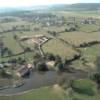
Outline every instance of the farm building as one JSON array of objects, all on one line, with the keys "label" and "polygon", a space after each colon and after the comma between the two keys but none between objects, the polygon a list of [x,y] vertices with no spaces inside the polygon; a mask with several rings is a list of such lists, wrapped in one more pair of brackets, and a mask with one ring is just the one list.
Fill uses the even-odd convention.
[{"label": "farm building", "polygon": [[18,69],[16,72],[17,76],[22,77],[26,75],[30,72],[29,68],[25,65],[24,65],[19,68]]},{"label": "farm building", "polygon": [[30,70],[34,69],[34,65],[30,64],[26,64],[28,65],[23,65],[19,67],[18,68],[16,71],[17,76],[22,77],[28,74],[29,72],[30,74]]},{"label": "farm building", "polygon": [[35,43],[38,44],[42,44],[47,41],[48,41],[48,38],[46,36],[42,35],[37,35],[33,36],[30,36],[32,37],[26,36],[22,37],[21,36],[20,41],[26,41],[26,43],[31,44]]}]

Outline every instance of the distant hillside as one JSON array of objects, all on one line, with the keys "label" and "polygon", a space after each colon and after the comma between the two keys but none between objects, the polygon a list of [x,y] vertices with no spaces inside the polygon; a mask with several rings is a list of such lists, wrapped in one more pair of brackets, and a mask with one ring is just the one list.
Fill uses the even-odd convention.
[{"label": "distant hillside", "polygon": [[62,4],[54,5],[50,5],[46,6],[48,5],[42,6],[36,6],[26,7],[12,8],[0,8],[0,13],[6,13],[15,12],[24,11],[39,10],[44,10],[42,11],[47,10],[60,10],[64,11],[62,10],[67,11],[95,11],[100,10],[100,3],[78,3],[76,4],[68,4],[70,5],[66,4]]},{"label": "distant hillside", "polygon": [[8,7],[6,8],[0,8],[0,13],[2,13],[7,12],[5,13],[9,12],[7,13],[11,12],[18,11],[20,10],[17,8],[12,8]]},{"label": "distant hillside", "polygon": [[78,4],[64,5],[66,4],[58,5],[53,5],[51,8],[51,9],[56,10],[61,10],[74,11],[93,11],[100,10],[100,3],[76,3]]}]

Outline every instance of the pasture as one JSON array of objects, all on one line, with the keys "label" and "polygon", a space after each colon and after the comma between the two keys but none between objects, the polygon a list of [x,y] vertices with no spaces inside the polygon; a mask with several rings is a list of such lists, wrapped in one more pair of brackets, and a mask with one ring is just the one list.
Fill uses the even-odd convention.
[{"label": "pasture", "polygon": [[62,59],[71,59],[77,52],[72,49],[72,47],[64,43],[57,39],[53,39],[49,41],[42,46],[44,47],[42,47],[44,52],[47,53],[52,53],[52,54],[61,56]]},{"label": "pasture", "polygon": [[10,96],[0,97],[0,100],[34,100],[32,99],[37,100],[66,100],[66,95],[65,97],[64,92],[65,91],[61,90],[57,92],[56,93],[52,87],[45,87],[43,88],[42,88],[30,91],[30,92],[18,95],[12,96]]},{"label": "pasture", "polygon": [[61,33],[59,37],[60,38],[70,43],[71,44],[76,45],[74,46],[79,46],[81,44],[90,42],[95,41],[100,41],[100,36],[99,32],[95,32],[91,33],[80,32],[76,31],[77,32],[69,32]]},{"label": "pasture", "polygon": [[52,87],[44,87],[39,89],[38,89],[30,91],[30,92],[25,93],[17,95],[11,96],[2,96],[1,95],[0,100],[34,100],[32,99],[37,100],[70,100],[74,99],[77,100],[75,99],[80,100],[80,99],[83,100],[99,100],[100,96],[99,92],[98,94],[97,92],[94,96],[83,95],[85,94],[80,94],[76,92],[73,91],[71,96],[70,92],[69,94],[68,92],[69,90],[64,91],[64,90],[56,88],[56,89]]}]

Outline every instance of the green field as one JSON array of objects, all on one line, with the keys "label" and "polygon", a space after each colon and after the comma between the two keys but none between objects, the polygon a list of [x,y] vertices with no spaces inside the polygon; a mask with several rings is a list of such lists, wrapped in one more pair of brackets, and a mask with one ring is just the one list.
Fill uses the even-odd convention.
[{"label": "green field", "polygon": [[20,46],[18,42],[13,38],[14,33],[6,33],[4,36],[3,41],[5,46],[9,48],[13,53],[13,54],[17,54],[23,52],[23,50]]},{"label": "green field", "polygon": [[77,98],[79,99],[77,100],[99,100],[100,98],[100,94],[96,94],[95,96],[89,96],[76,93],[74,93],[74,97]]},{"label": "green field", "polygon": [[[80,60],[77,60],[71,63],[73,64],[70,66],[74,66],[72,67],[82,69],[88,70],[86,69],[93,68],[94,69],[95,68],[94,64],[93,64],[97,56],[100,56],[100,51],[99,53],[100,49],[100,44],[96,44],[98,45],[94,45],[89,47],[82,48],[78,48],[80,51],[81,49],[82,57],[81,58]],[[100,41],[100,36],[99,32],[88,33],[82,32],[64,32],[66,33],[62,33],[59,35],[59,39],[60,38],[68,42],[73,45],[78,46],[81,44],[83,44],[85,42],[86,43],[94,41]],[[82,58],[83,60],[84,58],[87,63],[87,65],[84,65],[84,61],[82,60],[81,60]]]},{"label": "green field", "polygon": [[36,90],[30,91],[32,92],[21,94],[21,95],[6,97],[0,97],[0,100],[66,100],[67,98],[66,96],[65,98],[64,91],[61,91],[63,90],[56,92],[58,91],[56,91],[51,87],[44,87],[46,88],[41,88]]},{"label": "green field", "polygon": [[79,45],[85,42],[86,43],[94,41],[100,41],[100,36],[99,32],[89,33],[81,32],[75,31],[77,32],[69,32],[61,33],[59,37],[60,38],[65,39],[63,40],[67,41],[71,44],[72,44],[76,46],[80,46]]},{"label": "green field", "polygon": [[73,100],[73,99],[77,100],[75,99],[80,100],[99,100],[100,96],[100,94],[96,93],[94,96],[90,96],[77,93],[78,92],[73,92],[73,94],[72,95],[68,95],[67,91],[57,89],[56,91],[54,88],[50,87],[45,87],[43,88],[37,89],[30,92],[18,95],[12,96],[2,96],[1,95],[0,100]]},{"label": "green field", "polygon": [[84,25],[80,25],[80,29],[78,30],[85,32],[94,32],[99,30],[100,28],[100,26],[99,25],[91,24],[90,25],[86,24]]},{"label": "green field", "polygon": [[44,52],[47,53],[52,53],[52,54],[61,56],[63,59],[69,59],[73,57],[76,53],[77,52],[73,50],[72,47],[64,43],[57,39],[53,39],[49,41],[42,46],[44,47],[42,47]]},{"label": "green field", "polygon": [[84,57],[90,60],[90,61],[94,61],[98,55],[99,57],[100,55],[100,44],[96,45],[82,49],[83,48],[79,49],[82,51],[83,55],[83,57]]},{"label": "green field", "polygon": [[[16,55],[14,56],[8,57],[0,58],[1,60],[0,61],[7,61],[11,59],[20,57],[24,58],[25,57],[27,61],[32,61],[33,57],[34,52],[33,54],[33,52],[28,52],[24,54],[24,53],[21,52],[25,51],[23,49],[19,44],[14,38],[14,36],[13,38],[14,33],[6,33],[5,35],[4,33],[3,43],[4,41],[4,46],[7,47],[12,51],[13,55]],[[27,46],[26,45],[26,47],[27,47]],[[20,54],[21,53],[23,54]],[[18,55],[17,56],[17,54],[18,54]]]},{"label": "green field", "polygon": [[89,68],[95,69],[95,67],[94,63],[96,59],[97,56],[100,56],[100,44],[96,44],[98,45],[94,45],[90,47],[84,48],[80,48],[80,49],[82,53],[82,57],[80,58],[85,59],[86,65],[84,65],[84,61],[82,60],[81,59],[73,62],[72,65],[74,68],[84,69],[87,70],[88,69],[89,71]]}]

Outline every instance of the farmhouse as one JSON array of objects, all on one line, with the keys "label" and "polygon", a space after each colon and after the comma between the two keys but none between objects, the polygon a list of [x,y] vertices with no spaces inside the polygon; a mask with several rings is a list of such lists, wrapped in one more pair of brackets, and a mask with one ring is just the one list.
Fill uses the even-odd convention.
[{"label": "farmhouse", "polygon": [[23,65],[18,67],[16,70],[16,72],[17,76],[22,77],[28,74],[28,72],[29,74],[31,70],[34,69],[34,65],[32,64],[26,64],[28,65]]},{"label": "farmhouse", "polygon": [[18,68],[16,72],[17,76],[22,77],[26,75],[30,72],[29,69],[26,65],[21,66],[20,68]]}]

